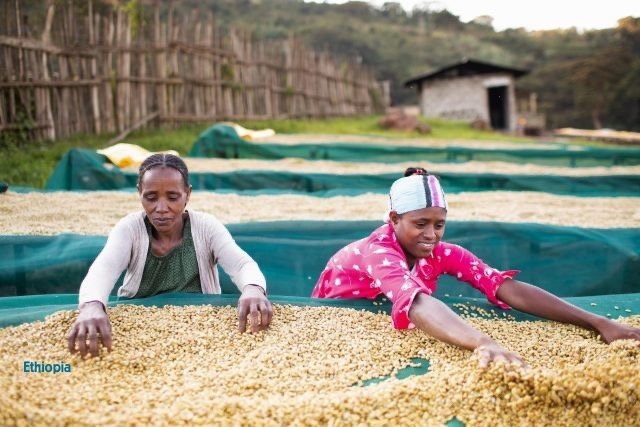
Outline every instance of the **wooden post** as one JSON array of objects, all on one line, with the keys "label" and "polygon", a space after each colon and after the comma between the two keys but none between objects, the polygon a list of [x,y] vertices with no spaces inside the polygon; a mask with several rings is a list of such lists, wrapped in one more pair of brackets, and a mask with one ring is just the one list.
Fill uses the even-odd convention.
[{"label": "wooden post", "polygon": [[121,48],[123,20],[124,20],[123,13],[119,10],[115,10],[115,18],[114,49],[115,89],[114,94],[115,96],[114,103],[116,107],[115,111],[116,121],[116,132],[122,132],[126,127],[123,116],[124,110],[124,98],[122,78],[123,76],[122,54]]},{"label": "wooden post", "polygon": [[124,108],[124,119],[120,131],[130,127],[133,121],[131,104],[132,102],[131,90],[132,86],[131,79],[131,59],[132,55],[129,50],[132,46],[132,24],[128,16],[123,14],[123,21],[124,25],[123,32],[125,50],[122,55],[122,64],[123,68],[121,77],[124,78],[124,83],[123,88],[124,98],[123,102]]},{"label": "wooden post", "polygon": [[[56,89],[51,87],[43,90],[46,94],[43,99],[44,103],[44,108],[46,117],[46,121],[49,126],[46,131],[46,137],[52,140],[56,140],[56,132],[51,103],[51,92]],[[51,43],[51,30],[53,19],[55,12],[55,7],[54,0],[48,0],[48,6],[44,29],[41,38],[42,42],[46,45]],[[48,64],[48,56],[47,52],[43,50],[41,59],[42,59],[43,80],[47,81],[51,79]]]},{"label": "wooden post", "polygon": [[283,110],[281,113],[288,117],[293,111],[293,102],[292,98],[293,80],[292,71],[291,71],[293,59],[292,44],[292,39],[290,36],[287,41],[283,42],[284,64],[284,81],[285,85],[284,90],[284,97]]},{"label": "wooden post", "polygon": [[117,87],[116,94],[117,116],[117,130],[121,132],[130,127],[131,118],[131,55],[130,51],[131,45],[131,24],[128,18],[122,11],[118,11],[117,16],[116,39],[116,77]]},{"label": "wooden post", "polygon": [[[210,117],[215,118],[217,114],[216,101],[216,86],[213,84],[206,87],[206,97],[204,109],[204,113]],[[216,79],[215,71],[219,56],[214,53],[213,52],[211,58],[207,58],[204,63],[205,67],[205,73],[203,77],[207,80],[211,82],[215,81]],[[215,48],[214,31],[214,21],[213,14],[209,13],[207,17],[207,22],[205,28],[205,37],[206,45],[212,49]]]},{"label": "wooden post", "polygon": [[[91,100],[93,120],[93,125],[94,133],[98,134],[102,132],[100,120],[100,111],[98,93],[98,84],[91,85]],[[95,51],[96,45],[96,38],[94,26],[93,5],[93,0],[88,0],[88,14],[89,36],[90,47]],[[97,57],[93,57],[90,61],[91,65],[91,72],[90,76],[92,80],[97,78]]]},{"label": "wooden post", "polygon": [[117,55],[116,48],[116,28],[115,11],[112,11],[110,15],[105,20],[104,30],[106,37],[105,45],[108,53],[104,57],[103,69],[105,73],[104,77],[105,81],[104,85],[105,103],[108,107],[111,114],[108,115],[107,132],[116,132],[118,128],[117,83],[117,67],[114,61],[114,56]]},{"label": "wooden post", "polygon": [[264,115],[267,117],[273,117],[273,106],[272,95],[273,97],[272,87],[273,81],[272,83],[271,76],[270,67],[264,64],[269,61],[266,51],[265,43],[260,43],[259,60],[262,65],[258,68],[260,76],[260,81],[264,82],[265,87],[264,92]]},{"label": "wooden post", "polygon": [[157,107],[160,116],[167,115],[166,102],[166,86],[163,81],[166,77],[166,36],[165,38],[166,31],[160,21],[160,16],[158,0],[154,1],[154,37],[153,41],[155,65],[152,75],[153,77],[157,78],[155,88]]}]

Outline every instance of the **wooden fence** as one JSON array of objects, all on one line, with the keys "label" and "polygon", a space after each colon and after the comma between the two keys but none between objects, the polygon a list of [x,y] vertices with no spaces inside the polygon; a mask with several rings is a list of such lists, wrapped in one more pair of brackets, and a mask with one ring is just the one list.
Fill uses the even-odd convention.
[{"label": "wooden fence", "polygon": [[107,13],[94,13],[92,0],[87,1],[88,14],[80,17],[74,9],[49,0],[42,30],[37,32],[28,26],[18,0],[4,0],[0,12],[4,15],[0,20],[0,132],[19,132],[28,139],[55,139],[81,133],[92,134],[120,132],[149,124],[195,122],[212,122],[227,120],[341,116],[371,114],[384,108],[386,96],[370,70],[353,63],[338,63],[326,53],[312,52],[294,39],[269,43],[251,40],[249,35],[232,29],[223,33],[214,24],[214,16],[196,13],[180,16],[171,8],[162,20],[158,2],[147,8],[148,18],[144,27],[120,8],[114,7]]}]

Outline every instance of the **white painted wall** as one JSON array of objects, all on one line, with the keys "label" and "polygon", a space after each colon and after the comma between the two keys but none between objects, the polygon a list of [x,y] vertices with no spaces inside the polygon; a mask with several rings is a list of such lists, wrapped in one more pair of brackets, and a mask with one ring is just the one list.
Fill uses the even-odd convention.
[{"label": "white painted wall", "polygon": [[424,82],[421,87],[420,106],[422,115],[428,117],[437,117],[468,121],[480,119],[490,124],[487,87],[507,86],[507,105],[507,119],[509,130],[516,131],[516,109],[514,79],[512,75],[501,73],[464,77],[447,78]]}]

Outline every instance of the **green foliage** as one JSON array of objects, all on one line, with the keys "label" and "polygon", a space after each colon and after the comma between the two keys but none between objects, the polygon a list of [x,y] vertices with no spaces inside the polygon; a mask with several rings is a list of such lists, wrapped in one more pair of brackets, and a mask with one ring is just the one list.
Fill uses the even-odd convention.
[{"label": "green foliage", "polygon": [[240,83],[236,82],[229,85],[229,87],[232,91],[236,93],[245,91],[244,90],[244,85]]},{"label": "green foliage", "polygon": [[619,124],[621,128],[640,132],[640,59],[636,59],[629,65],[629,71],[625,77],[619,81],[612,91],[612,95],[607,108],[612,123]]},{"label": "green foliage", "polygon": [[232,81],[235,77],[235,73],[232,66],[229,64],[224,63],[221,67],[221,76],[222,80],[228,81]]},{"label": "green foliage", "polygon": [[0,169],[2,173],[1,180],[13,185],[28,186],[42,189],[56,164],[69,149],[78,146],[96,148],[102,147],[108,139],[107,137],[79,136],[68,140],[32,142],[19,145],[11,144],[2,148],[3,154],[0,158]]},{"label": "green foliage", "polygon": [[369,91],[369,95],[372,101],[374,111],[378,112],[382,112],[384,109],[383,100],[382,102],[382,97],[379,90],[374,88],[370,88]]},{"label": "green foliage", "polygon": [[640,17],[625,17],[619,21],[617,32],[622,40],[622,43],[633,52],[636,56],[640,55]]},{"label": "green foliage", "polygon": [[127,14],[128,17],[131,24],[132,39],[135,39],[142,24],[143,19],[142,6],[141,2],[138,0],[131,0],[120,6],[120,7],[123,12]]},{"label": "green foliage", "polygon": [[17,119],[14,124],[16,124],[18,128],[0,132],[0,148],[11,147],[19,147],[30,141],[30,134],[33,128],[33,121],[22,111],[17,113]]},{"label": "green foliage", "polygon": [[627,65],[632,59],[626,50],[608,48],[597,53],[596,55],[575,61],[570,68],[570,80],[576,87],[576,104],[590,110],[593,123],[593,127],[597,129],[602,127],[601,118],[606,108],[611,102],[615,93],[613,91],[618,82],[625,77]]},{"label": "green foliage", "polygon": [[284,91],[284,95],[289,98],[294,96],[296,92],[294,88],[291,86],[287,86]]}]

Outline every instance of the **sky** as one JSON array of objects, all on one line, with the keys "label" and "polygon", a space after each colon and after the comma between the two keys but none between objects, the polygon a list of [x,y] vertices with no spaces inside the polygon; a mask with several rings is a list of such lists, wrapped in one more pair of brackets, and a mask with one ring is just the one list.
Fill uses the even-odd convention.
[{"label": "sky", "polygon": [[[618,19],[628,16],[640,17],[640,0],[607,0],[601,1],[589,0],[449,0],[431,1],[427,0],[367,0],[373,5],[380,6],[387,1],[395,1],[401,4],[405,10],[410,11],[416,6],[433,10],[439,10],[446,9],[450,12],[460,17],[461,21],[467,22],[480,15],[488,15],[494,18],[493,24],[494,30],[501,31],[507,28],[516,28],[523,27],[528,30],[544,30],[575,27],[579,30],[599,29],[616,27]],[[316,2],[339,3],[344,3],[348,0],[312,0]]]}]

